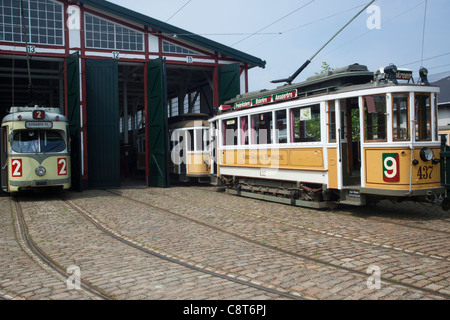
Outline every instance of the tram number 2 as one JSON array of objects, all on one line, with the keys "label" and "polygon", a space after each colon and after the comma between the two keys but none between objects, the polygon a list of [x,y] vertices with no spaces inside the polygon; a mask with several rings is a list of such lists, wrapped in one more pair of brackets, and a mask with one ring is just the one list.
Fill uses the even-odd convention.
[{"label": "tram number 2", "polygon": [[58,158],[57,162],[58,170],[58,174],[59,176],[63,175],[67,175],[67,159],[65,158]]},{"label": "tram number 2", "polygon": [[11,159],[12,177],[22,177],[23,168],[22,163],[22,159]]},{"label": "tram number 2", "polygon": [[417,176],[419,179],[420,180],[432,179],[433,166],[420,166],[417,173]]}]

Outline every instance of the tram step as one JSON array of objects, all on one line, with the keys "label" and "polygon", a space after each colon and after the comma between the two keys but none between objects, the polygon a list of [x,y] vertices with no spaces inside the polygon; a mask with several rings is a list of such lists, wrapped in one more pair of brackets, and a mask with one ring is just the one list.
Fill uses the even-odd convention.
[{"label": "tram step", "polygon": [[349,189],[351,188],[346,187],[346,188],[341,191],[341,197],[339,202],[342,204],[354,205],[358,206],[362,206],[366,204],[366,195],[360,193],[360,188],[358,187]]}]

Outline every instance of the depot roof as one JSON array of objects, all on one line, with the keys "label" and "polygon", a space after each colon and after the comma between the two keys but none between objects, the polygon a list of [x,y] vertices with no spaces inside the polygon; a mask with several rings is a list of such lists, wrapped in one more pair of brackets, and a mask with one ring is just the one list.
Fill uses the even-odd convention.
[{"label": "depot roof", "polygon": [[168,33],[206,48],[216,51],[229,57],[248,64],[252,66],[256,66],[264,69],[266,62],[261,59],[211,40],[174,26],[123,7],[103,0],[78,0],[80,2],[98,9],[135,22],[161,31],[165,33]]}]

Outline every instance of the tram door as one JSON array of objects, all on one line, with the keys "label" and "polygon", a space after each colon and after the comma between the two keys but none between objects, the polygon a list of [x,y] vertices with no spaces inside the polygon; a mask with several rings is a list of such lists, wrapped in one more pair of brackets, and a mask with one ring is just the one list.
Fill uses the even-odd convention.
[{"label": "tram door", "polygon": [[217,121],[210,123],[210,128],[209,130],[210,134],[209,138],[210,138],[209,145],[210,159],[209,158],[210,171],[211,179],[212,183],[217,182],[218,166],[218,152],[217,129],[217,125],[218,125]]},{"label": "tram door", "polygon": [[1,186],[3,190],[7,190],[8,180],[8,175],[7,154],[7,150],[8,146],[7,141],[8,137],[7,126],[3,126],[2,128],[1,126],[1,135],[0,139],[1,147]]},{"label": "tram door", "polygon": [[361,181],[361,164],[360,131],[360,115],[359,111],[358,98],[351,98],[340,100],[341,120],[341,143],[342,165],[343,186],[353,186],[360,185]]}]

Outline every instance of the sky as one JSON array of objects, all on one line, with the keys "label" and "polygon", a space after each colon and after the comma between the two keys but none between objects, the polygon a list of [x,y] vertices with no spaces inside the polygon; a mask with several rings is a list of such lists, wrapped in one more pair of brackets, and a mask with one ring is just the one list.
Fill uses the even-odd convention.
[{"label": "sky", "polygon": [[[287,78],[295,72],[306,60],[311,58],[333,35],[370,2],[369,0],[185,0],[107,0],[114,3],[244,52],[266,61],[266,68],[254,68],[249,71],[249,91],[271,89],[282,84],[272,84],[271,80]],[[367,66],[371,72],[390,64],[413,70],[414,79],[419,79],[418,72],[422,65],[429,70],[430,78],[446,75],[450,75],[450,37],[448,33],[450,29],[450,0],[376,0],[370,12],[364,11],[341,32],[322,50],[314,58],[309,65],[293,82],[300,82],[322,70],[322,62],[326,63],[332,68],[338,68],[355,63]]]}]

